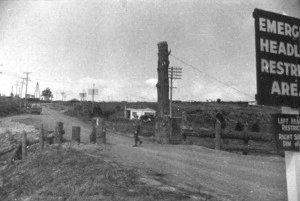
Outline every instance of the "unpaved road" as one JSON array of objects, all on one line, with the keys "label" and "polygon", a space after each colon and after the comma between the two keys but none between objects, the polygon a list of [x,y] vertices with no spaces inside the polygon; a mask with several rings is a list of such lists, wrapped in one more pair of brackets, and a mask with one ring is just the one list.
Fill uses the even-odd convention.
[{"label": "unpaved road", "polygon": [[[161,173],[166,184],[172,190],[177,190],[189,192],[194,195],[192,198],[202,200],[206,197],[212,196],[213,200],[248,201],[283,201],[287,200],[285,169],[284,158],[277,157],[255,156],[245,156],[221,151],[217,151],[197,146],[183,145],[159,145],[144,139],[141,147],[132,147],[133,143],[133,138],[108,131],[107,136],[109,154],[112,159],[126,165]],[[12,118],[37,118],[42,122],[47,130],[54,130],[55,122],[59,121],[63,121],[66,132],[65,138],[71,139],[71,126],[81,126],[81,141],[88,142],[91,126],[80,121],[74,118],[63,115],[61,111],[52,110],[48,107],[43,107],[43,115],[26,115],[11,117]]]}]

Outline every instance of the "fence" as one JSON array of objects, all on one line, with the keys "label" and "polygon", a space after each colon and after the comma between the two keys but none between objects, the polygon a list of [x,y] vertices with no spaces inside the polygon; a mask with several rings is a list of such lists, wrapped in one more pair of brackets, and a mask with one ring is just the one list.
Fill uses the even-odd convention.
[{"label": "fence", "polygon": [[[63,128],[63,122],[56,122],[56,126],[54,131],[46,132],[43,127],[43,124],[40,124],[39,131],[39,138],[32,140],[27,140],[27,134],[24,130],[22,134],[22,139],[11,145],[0,149],[0,156],[12,152],[12,154],[7,161],[4,166],[1,170],[7,169],[12,163],[14,159],[25,159],[27,156],[27,148],[32,145],[39,143],[40,151],[43,151],[45,142],[49,144],[57,144],[59,147],[66,140],[62,137],[65,133],[65,130]],[[93,119],[92,131],[90,135],[90,143],[96,143],[101,144],[106,143],[106,128],[105,124],[104,119],[98,118]],[[81,129],[77,126],[72,126],[72,141],[80,143],[80,133]]]},{"label": "fence", "polygon": [[[272,133],[272,126],[273,125],[269,124],[263,128],[264,132],[258,132],[259,129],[254,132],[253,125],[250,126],[249,124],[245,123],[243,127],[237,129],[240,122],[236,122],[235,127],[231,124],[227,124],[226,128],[222,128],[221,123],[218,119],[214,118],[215,119],[210,118],[209,122],[205,122],[211,124],[209,129],[206,123],[206,128],[198,126],[196,129],[189,120],[188,115],[184,112],[182,116],[181,129],[181,134],[185,143],[189,143],[198,144],[219,150],[224,150],[236,152],[241,152],[246,156],[249,152],[263,154],[281,154],[277,149],[275,139]],[[210,141],[205,140],[210,138]],[[203,142],[199,142],[200,139]],[[262,127],[261,125],[258,127]]]}]

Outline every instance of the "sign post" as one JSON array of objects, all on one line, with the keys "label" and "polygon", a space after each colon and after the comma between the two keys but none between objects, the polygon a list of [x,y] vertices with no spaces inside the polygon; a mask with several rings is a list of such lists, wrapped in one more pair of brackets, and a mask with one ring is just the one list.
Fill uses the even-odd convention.
[{"label": "sign post", "polygon": [[285,151],[286,174],[288,198],[289,201],[300,201],[300,121],[299,110],[294,108],[299,108],[300,104],[300,65],[297,63],[300,58],[300,19],[274,13],[258,9],[254,9],[253,15],[255,22],[256,56],[257,86],[257,94],[256,98],[259,105],[281,106],[282,110],[281,114],[277,114],[274,119],[274,127],[277,144],[278,149]]},{"label": "sign post", "polygon": [[275,131],[277,145],[277,149],[285,151],[285,155],[286,175],[287,182],[288,200],[291,201],[298,201],[300,198],[300,138],[300,121],[299,110],[286,107],[282,107],[281,114],[277,114],[274,119]]}]

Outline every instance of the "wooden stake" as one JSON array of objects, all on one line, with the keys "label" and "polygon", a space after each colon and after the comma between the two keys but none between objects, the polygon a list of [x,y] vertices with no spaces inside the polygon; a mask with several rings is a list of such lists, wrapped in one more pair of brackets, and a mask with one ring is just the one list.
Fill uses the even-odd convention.
[{"label": "wooden stake", "polygon": [[105,144],[106,142],[106,127],[104,119],[103,118],[102,132],[102,143]]},{"label": "wooden stake", "polygon": [[72,140],[78,143],[79,145],[80,141],[80,134],[81,128],[77,126],[73,126],[72,129]]},{"label": "wooden stake", "polygon": [[22,159],[25,159],[27,155],[27,133],[24,131],[23,130],[22,137]]},{"label": "wooden stake", "polygon": [[44,137],[43,128],[43,124],[40,124],[40,131],[39,142],[40,150],[43,150],[44,148]]},{"label": "wooden stake", "polygon": [[215,133],[215,150],[220,150],[221,148],[221,122],[218,120],[216,120]]},{"label": "wooden stake", "polygon": [[247,131],[248,133],[248,125],[246,122],[244,129],[244,138],[243,143],[244,141],[245,150],[243,151],[243,155],[247,155],[248,153],[248,146],[249,144],[248,135]]},{"label": "wooden stake", "polygon": [[55,136],[56,134],[55,138],[56,136],[56,143],[60,145],[62,142],[63,125],[63,122],[58,122],[56,123],[56,127],[55,131],[56,129]]}]

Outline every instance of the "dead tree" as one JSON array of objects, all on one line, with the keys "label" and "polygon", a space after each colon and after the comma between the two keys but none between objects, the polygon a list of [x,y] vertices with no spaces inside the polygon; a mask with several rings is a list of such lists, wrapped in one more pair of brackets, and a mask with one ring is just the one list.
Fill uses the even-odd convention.
[{"label": "dead tree", "polygon": [[168,74],[169,60],[169,56],[170,52],[168,50],[168,46],[167,42],[161,42],[159,43],[158,44],[158,69],[157,67],[158,75],[158,83],[156,84],[157,90],[158,99],[157,102],[157,116],[156,120],[155,133],[156,141],[162,143],[167,143],[169,142],[169,138],[168,129],[169,119],[165,116],[169,114],[169,85]]}]

